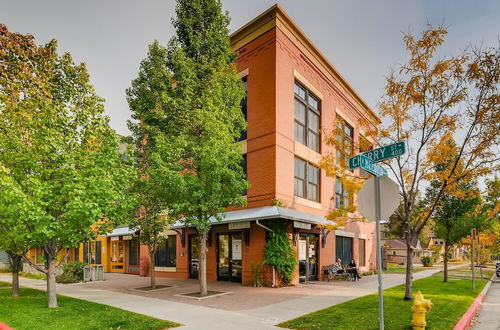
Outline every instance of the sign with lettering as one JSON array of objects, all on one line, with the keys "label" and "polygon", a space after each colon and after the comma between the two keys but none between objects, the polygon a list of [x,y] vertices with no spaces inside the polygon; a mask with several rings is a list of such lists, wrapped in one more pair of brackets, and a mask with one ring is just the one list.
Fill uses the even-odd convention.
[{"label": "sign with lettering", "polygon": [[122,239],[125,240],[132,240],[133,238],[133,236],[131,235],[125,235],[127,236],[123,236]]},{"label": "sign with lettering", "polygon": [[376,176],[387,176],[387,170],[380,165],[376,163],[372,160],[370,158],[363,156],[365,155],[360,155],[360,167],[366,171]]},{"label": "sign with lettering", "polygon": [[228,224],[228,228],[229,230],[240,229],[246,229],[250,228],[250,222],[248,221],[244,221],[246,222],[238,222],[230,223]]},{"label": "sign with lettering", "polygon": [[242,240],[240,239],[233,239],[232,242],[232,260],[242,260]]},{"label": "sign with lettering", "polygon": [[396,143],[379,148],[362,153],[350,158],[349,161],[349,168],[353,169],[361,167],[361,155],[362,155],[370,159],[376,163],[392,158],[400,156],[406,153],[406,141],[401,141]]},{"label": "sign with lettering", "polygon": [[294,228],[306,229],[310,230],[311,228],[311,224],[298,221],[294,221]]}]

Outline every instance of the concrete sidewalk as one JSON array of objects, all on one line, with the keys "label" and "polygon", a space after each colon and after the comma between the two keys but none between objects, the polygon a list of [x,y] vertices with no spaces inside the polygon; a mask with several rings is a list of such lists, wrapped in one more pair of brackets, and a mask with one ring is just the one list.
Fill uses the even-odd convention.
[{"label": "concrete sidewalk", "polygon": [[[328,289],[319,294],[305,296],[255,308],[238,311],[232,311],[180,302],[134,295],[125,293],[94,288],[90,285],[85,286],[77,285],[67,285],[57,284],[57,290],[58,294],[109,305],[142,314],[183,324],[183,328],[194,329],[218,329],[223,330],[228,329],[276,329],[275,324],[324,308],[366,295],[377,291],[377,282],[373,276],[365,278],[351,286],[347,287],[342,282],[330,285]],[[385,289],[404,283],[404,274],[386,274],[383,276]],[[45,290],[45,281],[21,278],[21,286]],[[424,278],[442,270],[440,267],[414,274],[414,280]],[[10,276],[1,274],[0,281],[10,282]],[[281,289],[270,289],[269,295],[275,290],[286,290],[287,288]],[[313,286],[322,284],[307,284],[306,286]],[[456,268],[463,265],[458,265],[451,268]]]},{"label": "concrete sidewalk", "polygon": [[495,277],[487,294],[485,299],[480,307],[475,325],[473,329],[478,330],[500,330],[500,278]]}]

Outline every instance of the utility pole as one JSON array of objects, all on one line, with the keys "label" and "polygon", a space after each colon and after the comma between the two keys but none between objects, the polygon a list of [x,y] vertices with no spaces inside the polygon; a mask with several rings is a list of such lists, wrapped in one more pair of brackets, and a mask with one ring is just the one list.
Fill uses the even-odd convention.
[{"label": "utility pole", "polygon": [[375,176],[374,180],[375,194],[375,206],[376,228],[376,237],[377,259],[377,267],[378,287],[379,309],[379,314],[380,330],[384,330],[384,317],[383,296],[382,273],[382,264],[381,241],[380,225],[381,217],[380,189],[380,184],[379,177]]},{"label": "utility pole", "polygon": [[474,248],[474,244],[476,237],[476,230],[475,228],[471,230],[471,237],[472,249],[471,258],[472,276],[472,289],[475,290],[475,270],[474,259],[475,253]]}]

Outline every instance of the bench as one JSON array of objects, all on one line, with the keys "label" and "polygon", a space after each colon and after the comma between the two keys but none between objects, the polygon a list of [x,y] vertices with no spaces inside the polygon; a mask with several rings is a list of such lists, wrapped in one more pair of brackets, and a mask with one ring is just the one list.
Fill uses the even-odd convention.
[{"label": "bench", "polygon": [[349,272],[342,268],[342,272],[339,272],[337,268],[334,264],[330,265],[324,266],[322,268],[323,277],[323,281],[324,280],[326,279],[329,283],[330,280],[352,280],[354,275],[350,272]]}]

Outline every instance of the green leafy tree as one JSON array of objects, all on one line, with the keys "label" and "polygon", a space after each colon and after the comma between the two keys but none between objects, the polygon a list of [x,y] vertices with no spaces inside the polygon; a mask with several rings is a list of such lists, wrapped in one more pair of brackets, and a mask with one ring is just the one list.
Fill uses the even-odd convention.
[{"label": "green leafy tree", "polygon": [[[431,219],[433,224],[432,228],[435,235],[444,240],[444,254],[443,258],[444,264],[444,282],[448,282],[448,265],[450,248],[454,245],[460,243],[461,240],[469,235],[472,228],[480,230],[486,225],[486,220],[482,213],[477,213],[477,208],[481,206],[481,200],[479,190],[476,183],[472,181],[459,183],[454,191],[445,192],[441,197]],[[426,201],[432,200],[437,193],[442,183],[437,180],[433,180],[426,193]]]},{"label": "green leafy tree", "polygon": [[280,225],[271,226],[272,232],[269,233],[264,252],[265,256],[263,263],[275,267],[281,277],[282,282],[287,285],[293,280],[293,276],[295,272],[297,264],[297,255],[285,229]]},{"label": "green leafy tree", "polygon": [[173,134],[174,127],[169,126],[170,118],[166,118],[169,98],[168,94],[173,88],[172,74],[167,66],[167,50],[156,41],[149,46],[148,56],[141,63],[137,78],[132,81],[132,85],[127,91],[127,98],[132,114],[133,121],[129,121],[129,127],[132,133],[132,139],[135,146],[137,160],[136,164],[142,176],[136,182],[134,189],[138,197],[140,207],[136,215],[131,222],[131,226],[140,229],[139,242],[147,246],[151,262],[150,276],[152,289],[156,287],[155,269],[155,255],[163,233],[175,218],[168,216],[173,194],[168,189],[170,185],[164,186],[165,182],[162,178],[165,174],[162,169],[162,164],[169,158],[170,150],[162,153],[165,149],[158,149],[158,141],[169,134]]},{"label": "green leafy tree", "polygon": [[242,205],[246,202],[241,192],[248,187],[241,167],[242,159],[241,147],[235,142],[246,125],[240,106],[241,100],[244,96],[244,89],[234,67],[235,54],[231,51],[228,33],[229,15],[222,12],[220,1],[214,0],[179,0],[176,9],[177,16],[173,23],[177,33],[168,46],[168,68],[172,75],[169,87],[164,99],[167,104],[163,110],[162,132],[157,141],[163,177],[166,196],[174,196],[170,209],[181,217],[181,221],[187,226],[196,228],[199,236],[200,260],[200,295],[207,295],[206,264],[207,236],[213,223],[223,219],[221,214],[228,205]]},{"label": "green leafy tree", "polygon": [[[36,46],[32,37],[9,32],[3,25],[0,29],[1,50],[0,71],[0,163],[3,171],[0,191],[2,195],[18,194],[21,200],[14,205],[0,205],[3,209],[11,207],[18,208],[19,214],[15,219],[13,210],[0,211],[2,215],[12,215],[0,220],[6,224],[18,221],[30,246],[42,247],[44,254],[44,268],[38,265],[25,256],[25,260],[47,275],[48,307],[57,307],[55,275],[63,259],[58,256],[62,249],[76,247],[80,243],[112,229],[117,223],[124,222],[136,204],[132,195],[126,194],[136,170],[126,162],[118,150],[118,142],[114,131],[110,129],[108,117],[104,113],[103,100],[95,94],[84,64],[75,65],[69,53],[58,55],[56,42],[52,41],[43,46]],[[24,211],[30,207],[29,213]]]}]

